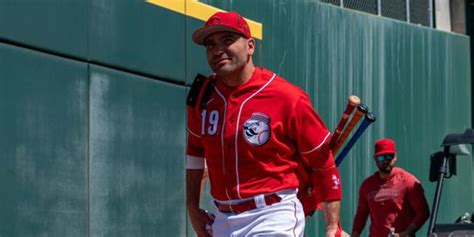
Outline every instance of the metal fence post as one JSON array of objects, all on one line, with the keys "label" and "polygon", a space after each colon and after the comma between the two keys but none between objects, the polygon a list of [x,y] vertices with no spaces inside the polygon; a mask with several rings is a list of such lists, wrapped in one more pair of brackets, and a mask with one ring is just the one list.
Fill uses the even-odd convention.
[{"label": "metal fence post", "polygon": [[377,0],[377,14],[378,16],[382,16],[381,5],[381,0]]},{"label": "metal fence post", "polygon": [[410,0],[406,0],[406,20],[409,24],[410,22]]},{"label": "metal fence post", "polygon": [[433,1],[435,0],[429,0],[429,20],[430,28],[434,28],[435,27],[434,24],[434,6]]}]

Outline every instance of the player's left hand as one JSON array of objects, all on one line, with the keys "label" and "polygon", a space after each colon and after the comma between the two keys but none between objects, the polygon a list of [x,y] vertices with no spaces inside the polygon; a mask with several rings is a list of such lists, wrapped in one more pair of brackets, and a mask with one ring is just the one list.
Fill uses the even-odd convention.
[{"label": "player's left hand", "polygon": [[336,232],[336,230],[326,230],[326,234],[325,237],[337,237]]},{"label": "player's left hand", "polygon": [[350,236],[347,232],[343,231],[342,230],[341,237],[350,237]]},{"label": "player's left hand", "polygon": [[346,232],[343,230],[339,228],[328,228],[326,231],[326,237],[350,237],[350,235]]}]

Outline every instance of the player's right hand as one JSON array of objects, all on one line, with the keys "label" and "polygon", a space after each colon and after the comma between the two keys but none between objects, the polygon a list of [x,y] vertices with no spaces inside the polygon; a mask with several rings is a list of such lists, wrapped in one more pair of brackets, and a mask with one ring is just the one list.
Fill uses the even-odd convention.
[{"label": "player's right hand", "polygon": [[210,237],[212,236],[208,231],[206,228],[206,225],[211,225],[214,221],[214,216],[205,210],[198,208],[191,210],[188,211],[189,215],[192,225],[193,228],[199,237]]}]

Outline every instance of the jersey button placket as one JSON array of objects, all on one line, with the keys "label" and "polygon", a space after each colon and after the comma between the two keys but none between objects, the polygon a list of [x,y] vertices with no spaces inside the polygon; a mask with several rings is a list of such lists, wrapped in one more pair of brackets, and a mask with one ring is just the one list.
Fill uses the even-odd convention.
[{"label": "jersey button placket", "polygon": [[237,110],[235,98],[234,100],[231,95],[229,98],[227,112],[228,110],[226,121],[227,125],[226,127],[226,131],[233,133],[235,129],[235,120],[237,115],[236,110]]},{"label": "jersey button placket", "polygon": [[226,165],[225,169],[226,171],[226,175],[232,183],[232,177],[234,177],[234,170],[232,169],[234,161],[235,156],[234,152],[235,127],[236,119],[238,108],[237,103],[234,97],[231,94],[228,99],[225,132],[224,139],[225,147],[226,161]]}]

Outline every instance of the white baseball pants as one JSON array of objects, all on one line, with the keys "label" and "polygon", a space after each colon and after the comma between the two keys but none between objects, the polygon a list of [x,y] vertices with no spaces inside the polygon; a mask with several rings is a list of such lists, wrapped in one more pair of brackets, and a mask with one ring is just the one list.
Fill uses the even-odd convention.
[{"label": "white baseball pants", "polygon": [[304,234],[305,220],[304,214],[302,206],[295,193],[289,194],[278,194],[282,199],[281,201],[272,205],[254,209],[249,211],[238,214],[226,213],[217,212],[212,227],[213,236],[218,237],[267,237],[303,237]]}]

